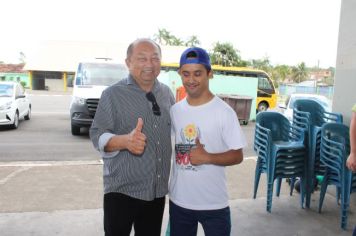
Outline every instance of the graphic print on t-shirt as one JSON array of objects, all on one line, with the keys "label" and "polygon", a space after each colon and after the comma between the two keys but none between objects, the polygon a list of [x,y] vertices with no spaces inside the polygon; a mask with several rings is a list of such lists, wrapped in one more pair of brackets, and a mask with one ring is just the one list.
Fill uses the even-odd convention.
[{"label": "graphic print on t-shirt", "polygon": [[202,167],[200,166],[195,166],[190,163],[190,150],[196,146],[195,141],[197,137],[200,138],[200,131],[198,127],[197,127],[193,124],[188,124],[188,125],[181,129],[180,131],[181,139],[182,143],[179,143],[175,145],[176,160],[176,164],[179,169],[183,170],[187,170],[196,171]]}]

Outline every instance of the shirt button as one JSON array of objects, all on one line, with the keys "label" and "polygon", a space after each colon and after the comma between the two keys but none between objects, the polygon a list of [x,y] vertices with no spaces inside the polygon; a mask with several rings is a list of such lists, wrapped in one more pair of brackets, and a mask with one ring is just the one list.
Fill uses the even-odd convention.
[{"label": "shirt button", "polygon": [[160,178],[160,175],[158,175],[158,178]]},{"label": "shirt button", "polygon": [[160,143],[158,140],[157,144],[159,145]]},{"label": "shirt button", "polygon": [[161,158],[157,159],[160,161],[161,161]]},{"label": "shirt button", "polygon": [[155,128],[157,128],[157,125],[154,125]]}]

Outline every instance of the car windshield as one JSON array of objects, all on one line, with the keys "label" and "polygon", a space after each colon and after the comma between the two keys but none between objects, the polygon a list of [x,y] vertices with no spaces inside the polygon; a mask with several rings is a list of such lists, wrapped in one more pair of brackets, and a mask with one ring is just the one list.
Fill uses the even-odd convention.
[{"label": "car windshield", "polygon": [[11,97],[13,94],[13,85],[11,84],[0,84],[0,97]]},{"label": "car windshield", "polygon": [[127,70],[125,66],[118,64],[108,64],[88,63],[83,66],[83,74],[82,85],[100,85],[109,86],[113,84],[126,77],[127,75]]},{"label": "car windshield", "polygon": [[320,104],[326,109],[328,109],[329,105],[327,101],[321,98],[313,97],[305,97],[299,96],[301,97],[294,96],[296,97],[291,97],[291,99],[289,103],[289,108],[292,109],[294,108],[294,104],[297,99],[308,99],[316,101]]}]

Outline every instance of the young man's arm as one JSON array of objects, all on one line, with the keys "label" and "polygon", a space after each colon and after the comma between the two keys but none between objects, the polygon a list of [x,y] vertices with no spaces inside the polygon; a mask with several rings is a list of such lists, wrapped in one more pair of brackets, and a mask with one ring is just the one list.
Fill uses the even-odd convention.
[{"label": "young man's arm", "polygon": [[354,172],[356,172],[356,112],[353,112],[350,125],[350,154],[347,160],[347,162],[346,164],[349,169]]},{"label": "young man's arm", "polygon": [[196,147],[192,148],[190,152],[190,160],[191,164],[196,165],[207,164],[211,164],[223,166],[228,166],[238,164],[242,162],[243,160],[243,154],[242,149],[235,150],[231,150],[221,153],[209,153],[205,150],[203,145],[200,143],[199,139],[196,139]]}]

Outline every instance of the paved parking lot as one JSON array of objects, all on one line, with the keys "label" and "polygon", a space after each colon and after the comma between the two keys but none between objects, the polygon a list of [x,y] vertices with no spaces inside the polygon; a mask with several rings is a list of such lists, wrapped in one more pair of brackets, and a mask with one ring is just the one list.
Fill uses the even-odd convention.
[{"label": "paved parking lot", "polygon": [[[35,161],[13,160],[0,161],[0,233],[5,236],[30,235],[63,235],[67,236],[88,235],[103,235],[102,220],[102,164],[100,159],[92,148],[87,137],[83,136],[73,138],[70,134],[67,117],[63,115],[63,119],[56,120],[55,129],[63,134],[63,138],[59,138],[61,145],[57,146],[51,146],[55,155],[48,154],[49,148],[44,152],[40,144],[34,152],[40,150],[42,158]],[[272,213],[266,213],[266,176],[262,175],[258,192],[257,199],[252,199],[252,196],[256,159],[251,148],[245,153],[246,159],[239,165],[226,168],[232,215],[232,235],[257,235],[279,235],[283,236],[294,235],[314,235],[318,236],[335,235],[351,235],[351,228],[356,222],[356,198],[352,195],[351,204],[351,211],[349,215],[349,227],[347,231],[339,230],[340,212],[332,189],[327,195],[321,215],[317,211],[319,192],[314,192],[311,209],[301,209],[299,205],[299,193],[289,196],[288,184],[283,182],[281,198],[273,197]],[[85,149],[89,149],[92,157],[79,159],[68,158],[58,159],[58,153],[63,152],[64,147],[72,147],[65,142],[75,143]],[[32,135],[40,130],[29,132],[30,127],[24,125],[22,135],[27,132],[32,133],[31,139],[39,144],[55,140],[51,138],[46,140],[42,134],[37,137]],[[0,133],[4,138],[4,134],[9,135],[7,141],[13,145],[20,138],[16,136],[19,130]],[[248,126],[242,127],[250,137],[255,125],[251,121]],[[164,217],[163,232],[167,224],[168,215],[166,210]],[[252,146],[252,138],[248,137],[249,146]],[[0,157],[4,158],[5,152],[1,152]],[[203,235],[201,228],[198,235]],[[48,106],[52,102],[47,100]],[[34,123],[42,121],[33,120]],[[10,148],[8,154],[12,154]],[[26,151],[31,152],[31,148]]]},{"label": "paved parking lot", "polygon": [[[58,235],[72,236],[83,235],[103,235],[102,220],[102,166],[100,162],[91,161],[75,162],[35,163],[0,163],[0,227],[2,236],[33,235],[39,236]],[[301,209],[299,203],[299,193],[288,196],[288,185],[284,182],[281,197],[273,197],[272,213],[266,212],[265,177],[263,175],[258,194],[257,199],[252,199],[252,190],[254,175],[255,160],[251,158],[246,160],[240,165],[227,169],[232,217],[232,235],[272,235],[276,236],[297,235],[302,236],[351,235],[351,227],[356,222],[355,205],[355,199],[352,200],[351,211],[349,215],[349,231],[342,231],[339,226],[340,214],[335,198],[332,194],[327,194],[322,214],[317,213],[317,208],[319,193],[313,194],[311,209]],[[166,210],[164,217],[163,232],[167,226],[168,214]],[[199,235],[204,235],[200,228]]]}]

